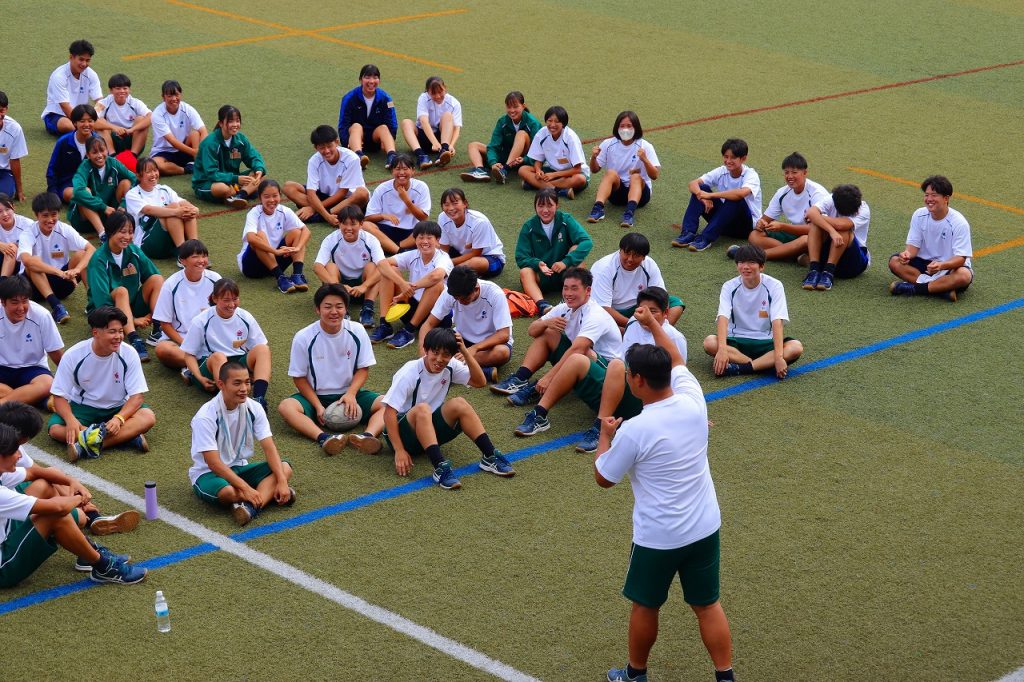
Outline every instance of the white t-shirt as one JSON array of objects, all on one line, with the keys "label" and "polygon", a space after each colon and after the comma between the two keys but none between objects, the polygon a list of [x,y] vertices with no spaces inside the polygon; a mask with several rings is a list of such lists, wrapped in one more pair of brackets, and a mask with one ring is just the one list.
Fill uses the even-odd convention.
[{"label": "white t-shirt", "polygon": [[744,200],[754,221],[760,219],[762,212],[762,195],[759,177],[756,171],[743,163],[740,177],[733,177],[725,165],[723,165],[704,174],[700,178],[700,182],[709,185],[716,192],[747,188],[751,190],[750,194],[745,196]]},{"label": "white t-shirt", "polygon": [[27,143],[22,129],[19,123],[9,116],[5,116],[3,120],[3,126],[0,130],[0,169],[10,169],[10,160],[19,159],[28,155]]},{"label": "white t-shirt", "polygon": [[239,307],[230,318],[224,319],[217,314],[215,306],[211,306],[194,317],[180,347],[183,351],[197,358],[205,358],[216,352],[221,352],[230,357],[247,353],[257,345],[269,343],[260,326],[249,312]]},{"label": "white t-shirt", "polygon": [[602,307],[612,307],[618,310],[628,309],[636,306],[637,296],[642,290],[651,286],[665,287],[665,283],[659,267],[653,259],[648,256],[631,272],[622,267],[619,251],[616,251],[598,260],[592,267],[593,282],[591,298]]},{"label": "white t-shirt", "polygon": [[[0,243],[6,244],[11,243],[18,245],[20,241],[21,234],[30,228],[34,224],[33,220],[18,214],[14,214],[14,223],[9,231],[0,226]],[[21,273],[25,268],[20,260],[19,254],[16,251],[15,258],[18,261],[15,274]]]},{"label": "white t-shirt", "polygon": [[918,247],[918,257],[928,261],[936,260],[943,261],[960,256],[966,257],[965,267],[971,268],[971,258],[973,253],[969,223],[960,212],[952,208],[948,208],[948,214],[941,220],[935,221],[926,207],[921,207],[915,211],[911,218],[907,244]]},{"label": "white t-shirt", "polygon": [[457,128],[463,126],[462,107],[458,100],[447,92],[441,104],[435,103],[428,93],[424,92],[418,96],[416,110],[416,128],[422,128],[420,117],[427,116],[431,128],[435,130],[439,129],[441,116],[445,113],[451,113],[453,121],[453,126]]},{"label": "white t-shirt", "polygon": [[254,443],[272,436],[267,417],[262,407],[254,400],[247,398],[244,405],[240,405],[233,410],[228,410],[220,392],[200,408],[191,421],[191,455],[193,462],[188,472],[191,484],[195,484],[199,477],[211,471],[204,456],[204,452],[217,451],[222,462],[229,467],[246,465],[254,450]]},{"label": "white t-shirt", "polygon": [[660,168],[660,163],[653,145],[643,139],[633,140],[627,144],[614,137],[610,137],[600,142],[600,151],[597,157],[597,162],[600,167],[606,170],[614,170],[618,175],[623,185],[628,188],[631,176],[630,171],[638,168],[641,176],[648,188],[652,189],[652,181],[643,162],[638,158],[637,153],[641,146],[645,151],[649,162],[654,166]]},{"label": "white t-shirt", "polygon": [[633,524],[633,543],[642,547],[663,550],[680,548],[705,538],[721,528],[721,516],[707,455],[708,433],[706,403],[699,384],[686,368],[680,366],[672,369],[673,396],[644,406],[641,414],[623,423],[616,433],[609,450],[597,458],[595,465],[599,474],[608,481],[618,483],[628,473],[634,495]]},{"label": "white t-shirt", "polygon": [[783,286],[779,280],[762,273],[760,284],[752,289],[745,286],[739,276],[727,281],[722,288],[717,316],[729,318],[728,336],[749,339],[765,340],[772,338],[771,322],[777,319],[788,321],[788,309]]},{"label": "white t-shirt", "polygon": [[185,102],[180,102],[177,112],[173,115],[166,110],[166,103],[161,102],[153,112],[151,122],[153,134],[152,155],[163,152],[172,152],[177,151],[164,137],[169,134],[179,141],[183,141],[192,131],[206,127],[197,110]]},{"label": "white t-shirt", "polygon": [[102,95],[99,77],[91,67],[87,67],[77,79],[73,76],[69,63],[64,63],[53,71],[49,77],[46,94],[46,106],[41,115],[44,120],[47,114],[53,113],[65,115],[59,103],[67,102],[72,109],[79,104],[89,104],[100,99]]},{"label": "white t-shirt", "polygon": [[28,312],[25,319],[17,323],[11,323],[4,309],[0,306],[0,366],[8,368],[20,368],[36,366],[48,369],[46,354],[65,347],[53,318],[47,310],[37,303],[30,301]]},{"label": "white t-shirt", "polygon": [[355,241],[350,243],[345,240],[340,229],[330,233],[322,242],[315,261],[318,264],[325,266],[332,262],[338,267],[343,278],[350,279],[362,279],[364,267],[370,263],[378,264],[386,258],[379,240],[376,236],[364,230],[360,230]]},{"label": "white t-shirt", "polygon": [[16,521],[24,522],[28,521],[33,507],[38,499],[37,497],[22,494],[4,486],[0,486],[0,545],[4,542],[10,532],[12,523]]},{"label": "white t-shirt", "polygon": [[[870,209],[867,203],[862,201],[856,214],[852,216],[840,216],[835,207],[831,194],[826,194],[826,196],[814,204],[824,216],[835,218],[842,217],[849,218],[854,224],[853,232],[861,247],[867,250],[867,241],[870,223]],[[870,265],[870,253],[868,253],[868,261]]]},{"label": "white t-shirt", "polygon": [[369,338],[363,326],[349,320],[343,320],[342,329],[336,334],[332,335],[323,330],[319,320],[297,331],[292,341],[288,375],[292,377],[307,378],[317,395],[332,395],[345,393],[351,385],[353,376],[356,370],[373,366],[376,362]]},{"label": "white t-shirt", "polygon": [[146,233],[140,226],[142,220],[146,217],[141,210],[146,206],[154,206],[165,207],[181,201],[180,197],[171,187],[158,183],[152,190],[147,192],[138,185],[133,186],[125,195],[126,210],[133,218],[137,227],[134,233],[133,241],[136,245],[141,247]]},{"label": "white t-shirt", "polygon": [[[394,188],[394,180],[389,180],[379,185],[372,193],[367,206],[366,215],[387,214],[396,215],[399,219],[399,224],[394,226],[404,230],[411,231],[415,226],[418,220],[407,208],[405,203]],[[428,186],[421,180],[411,178],[408,194],[413,204],[429,216],[431,205],[431,200]],[[383,220],[383,224],[391,224]]]},{"label": "white t-shirt", "polygon": [[[400,253],[391,257],[400,269],[408,272],[408,281],[412,283],[418,281],[439,267],[445,271],[445,280],[454,266],[450,257],[438,248],[429,262],[424,263],[420,252],[416,249]],[[412,296],[418,301],[422,299],[423,289],[416,289]]]},{"label": "white t-shirt", "polygon": [[[153,316],[155,320],[168,323],[184,338],[189,330],[192,321],[197,315],[210,307],[209,298],[212,292],[214,283],[222,277],[212,270],[204,270],[198,282],[191,282],[186,276],[184,270],[178,270],[166,279],[159,293]],[[161,340],[169,340],[166,334],[162,334]]]},{"label": "white t-shirt", "polygon": [[275,249],[282,243],[285,233],[297,229],[303,228],[304,224],[298,217],[292,209],[279,204],[272,215],[267,215],[261,204],[249,210],[246,216],[242,237],[242,247],[236,258],[239,269],[242,269],[242,263],[244,254],[249,245],[246,235],[261,233],[266,234],[268,243]]},{"label": "white t-shirt", "polygon": [[480,294],[476,300],[466,305],[460,303],[446,291],[441,293],[430,314],[439,320],[443,320],[449,313],[453,313],[453,323],[463,337],[467,345],[473,345],[495,334],[498,330],[506,328],[510,330],[508,344],[513,345],[512,330],[513,324],[506,297],[502,288],[490,281],[479,280]]},{"label": "white t-shirt", "polygon": [[58,221],[49,235],[44,235],[36,220],[28,228],[23,230],[19,238],[18,255],[19,261],[26,254],[38,256],[45,263],[55,268],[60,269],[69,264],[71,253],[83,250],[87,247],[87,242],[76,230],[69,225]]},{"label": "white t-shirt", "polygon": [[497,256],[504,262],[503,244],[490,221],[484,214],[477,210],[466,209],[464,222],[461,227],[455,225],[454,221],[443,211],[439,214],[437,221],[441,228],[442,234],[440,241],[441,245],[454,247],[460,254],[464,254],[468,247],[472,249],[481,248],[483,256]]},{"label": "white t-shirt", "polygon": [[97,115],[114,125],[126,128],[131,128],[137,118],[141,118],[151,113],[150,109],[140,100],[129,94],[123,105],[118,105],[115,100],[113,94],[109,94],[100,101],[97,106]]},{"label": "white t-shirt", "polygon": [[[623,334],[621,349],[621,357],[624,359],[628,349],[637,344],[644,344],[657,345],[653,335],[646,327],[634,319],[630,319]],[[687,351],[687,343],[684,335],[673,326],[665,319],[662,324],[662,328],[676,346],[685,362],[688,362]]]},{"label": "white t-shirt", "polygon": [[366,186],[359,157],[353,152],[347,148],[339,147],[339,159],[333,164],[329,163],[320,153],[316,153],[311,156],[307,165],[307,174],[306,189],[317,191],[327,195],[334,195],[341,187],[350,191]]},{"label": "white t-shirt", "polygon": [[[0,474],[0,486],[12,489],[23,482],[27,479],[27,469],[34,465],[34,460],[21,449],[19,449],[19,458],[16,463],[15,468],[13,472]],[[0,539],[1,544],[3,539]]]},{"label": "white t-shirt", "polygon": [[830,195],[827,189],[818,183],[809,179],[805,179],[804,191],[798,193],[787,185],[784,185],[777,190],[770,201],[764,214],[773,220],[777,220],[784,214],[788,223],[795,225],[804,225],[806,212],[809,208]]},{"label": "white t-shirt", "polygon": [[542,319],[550,319],[561,317],[568,319],[563,333],[573,343],[580,335],[591,341],[595,353],[606,359],[621,359],[620,352],[622,337],[615,320],[591,297],[587,302],[574,310],[563,302],[553,307]]},{"label": "white t-shirt", "polygon": [[553,139],[549,130],[542,126],[533,139],[527,155],[535,161],[540,161],[545,165],[555,170],[566,170],[578,164],[582,173],[589,179],[591,173],[587,158],[584,154],[580,138],[570,127],[565,126],[557,140]]},{"label": "white t-shirt", "polygon": [[383,403],[392,407],[400,414],[407,413],[415,404],[428,403],[432,411],[439,409],[442,405],[452,384],[468,385],[470,378],[470,369],[461,361],[453,358],[446,367],[436,374],[429,372],[425,364],[425,359],[421,358],[405,363],[394,376],[391,386],[383,399]]},{"label": "white t-shirt", "polygon": [[93,339],[89,338],[77,343],[66,352],[57,368],[53,382],[51,393],[72,402],[104,410],[120,407],[131,396],[147,392],[148,387],[137,352],[127,343],[121,343],[117,351],[104,357],[96,354],[92,349]]}]

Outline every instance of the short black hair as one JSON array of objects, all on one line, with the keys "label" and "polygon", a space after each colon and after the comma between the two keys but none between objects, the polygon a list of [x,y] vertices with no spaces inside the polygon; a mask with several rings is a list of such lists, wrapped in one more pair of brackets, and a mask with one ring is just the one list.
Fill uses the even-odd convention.
[{"label": "short black hair", "polygon": [[643,234],[636,232],[631,232],[623,236],[618,243],[619,250],[628,253],[634,253],[646,257],[650,252],[650,242]]},{"label": "short black hair", "polygon": [[0,192],[0,205],[13,209],[14,207],[13,201],[10,196],[5,193]]},{"label": "short black hair", "polygon": [[19,401],[9,401],[0,404],[0,424],[5,424],[14,428],[21,440],[31,440],[42,430],[43,421],[37,409],[26,403]]},{"label": "short black hair", "polygon": [[7,95],[4,91],[0,91],[0,108],[7,107],[9,106],[9,100]]},{"label": "short black hair", "polygon": [[329,125],[320,125],[313,130],[310,136],[310,141],[313,146],[316,146],[340,140],[337,130],[333,127]]},{"label": "short black hair", "polygon": [[27,298],[31,300],[34,290],[29,280],[21,276],[16,275],[9,276],[0,281],[0,301],[5,301],[16,298]]},{"label": "short black hair", "polygon": [[41,192],[33,197],[31,205],[33,213],[38,214],[44,212],[59,212],[62,207],[62,202],[60,198],[57,194],[50,192]]},{"label": "short black hair", "polygon": [[225,382],[232,371],[240,370],[244,371],[248,374],[249,372],[248,367],[240,362],[233,360],[224,363],[220,368],[218,372],[218,380]]},{"label": "short black hair", "polygon": [[669,297],[668,293],[664,288],[656,286],[650,286],[640,291],[637,296],[636,304],[639,308],[642,302],[647,301],[654,303],[663,314],[669,310]]},{"label": "short black hair", "polygon": [[544,115],[544,121],[553,116],[564,126],[567,126],[569,122],[569,116],[565,108],[555,104],[547,109]]},{"label": "short black hair", "polygon": [[454,199],[457,199],[468,205],[468,201],[464,190],[458,187],[452,187],[443,191],[440,198],[440,203],[443,204]]},{"label": "short black hair", "polygon": [[93,136],[88,138],[85,144],[85,149],[87,154],[93,151],[96,147],[101,146],[106,147],[106,144],[103,138],[98,136]]},{"label": "short black hair", "polygon": [[95,108],[89,104],[79,104],[74,107],[71,112],[69,118],[74,124],[80,121],[87,115],[94,121],[98,119],[98,118]]},{"label": "short black hair", "polygon": [[165,80],[161,86],[161,94],[166,95],[181,94],[183,91],[180,83],[176,80]]},{"label": "short black hair", "polygon": [[860,208],[862,201],[862,195],[860,190],[856,185],[850,184],[840,184],[833,188],[832,193],[833,203],[838,214],[842,216],[851,216],[856,215]]},{"label": "short black hair", "polygon": [[[505,99],[505,105],[511,105],[517,103],[525,107],[525,98],[522,92],[514,90],[506,94]],[[525,109],[528,111],[528,108]]]},{"label": "short black hair", "polygon": [[158,170],[160,169],[154,158],[150,156],[142,156],[137,159],[135,172],[136,176],[140,176],[146,171],[147,167],[152,166]]},{"label": "short black hair", "polygon": [[473,293],[478,283],[479,279],[478,275],[474,269],[468,266],[460,264],[454,267],[450,273],[447,280],[447,292],[452,296],[456,298],[464,297]]},{"label": "short black hair", "polygon": [[178,259],[182,261],[194,255],[202,255],[209,256],[209,251],[206,245],[198,239],[190,239],[183,242],[178,248]]},{"label": "short black hair", "polygon": [[586,268],[582,266],[572,266],[563,271],[562,281],[564,282],[569,279],[576,279],[585,287],[592,287],[593,281],[592,273]]},{"label": "short black hair", "polygon": [[131,80],[126,74],[120,73],[116,73],[109,78],[107,83],[109,90],[118,87],[131,87]]},{"label": "short black hair", "polygon": [[213,286],[211,293],[208,299],[211,305],[215,305],[215,300],[226,293],[236,296],[240,296],[240,290],[238,285],[234,280],[225,277],[216,281]]},{"label": "short black hair", "polygon": [[328,296],[337,296],[342,299],[346,308],[348,308],[350,302],[350,298],[348,293],[344,286],[338,283],[329,283],[319,287],[314,294],[313,302],[317,309]]},{"label": "short black hair", "polygon": [[454,331],[449,328],[439,327],[435,327],[426,334],[423,341],[424,351],[443,351],[453,355],[458,351],[458,345]]},{"label": "short black hair", "polygon": [[280,194],[282,188],[277,180],[270,178],[264,178],[259,184],[257,190],[257,196],[261,196],[267,189],[276,188]]},{"label": "short black hair", "polygon": [[363,222],[365,215],[362,209],[358,206],[354,204],[350,204],[341,208],[336,215],[340,223],[344,223],[354,219],[361,224]]},{"label": "short black hair", "polygon": [[0,456],[9,456],[18,452],[20,445],[20,441],[17,430],[12,425],[0,423]]},{"label": "short black hair", "polygon": [[764,250],[759,246],[751,244],[744,244],[735,252],[734,260],[736,263],[745,262],[755,262],[763,266],[766,261],[766,255]]},{"label": "short black hair", "polygon": [[444,82],[442,77],[435,75],[428,77],[425,82],[424,92],[429,93],[436,89],[443,89],[447,90],[447,86]]},{"label": "short black hair", "polygon": [[790,168],[801,170],[808,170],[808,164],[806,158],[796,150],[783,159],[781,166],[783,170]]},{"label": "short black hair", "polygon": [[113,321],[118,321],[123,325],[127,325],[127,317],[119,308],[108,305],[95,308],[87,314],[87,319],[90,329],[101,329],[105,328]]},{"label": "short black hair", "polygon": [[429,220],[424,220],[416,223],[411,234],[414,238],[423,235],[431,235],[440,240],[442,233],[441,228],[437,222]]},{"label": "short black hair", "polygon": [[626,353],[624,361],[628,372],[633,375],[640,375],[653,390],[662,390],[670,386],[672,365],[671,357],[667,350],[658,346],[650,344],[634,344]]},{"label": "short black hair", "polygon": [[618,130],[623,119],[628,119],[631,123],[634,129],[634,135],[631,141],[640,140],[643,136],[643,130],[639,120],[638,116],[634,111],[626,110],[618,114],[613,125],[612,136],[621,141]]},{"label": "short black hair", "polygon": [[124,211],[116,211],[103,220],[108,237],[125,230],[135,231],[135,220],[131,215]]},{"label": "short black hair", "polygon": [[723,144],[721,148],[721,153],[723,157],[726,151],[731,151],[736,158],[746,157],[748,154],[748,145],[743,139],[737,138],[728,138]]},{"label": "short black hair", "polygon": [[95,55],[95,50],[93,45],[88,40],[80,39],[72,42],[69,46],[69,54],[76,56],[87,54],[91,57]]},{"label": "short black hair", "polygon": [[375,76],[379,78],[381,76],[379,68],[373,64],[365,64],[360,70],[359,75],[359,79],[370,76]]},{"label": "short black hair", "polygon": [[399,166],[404,166],[414,170],[417,168],[413,159],[409,154],[402,152],[404,153],[397,153],[393,158],[391,168],[393,170]]},{"label": "short black hair", "polygon": [[926,178],[921,184],[921,190],[926,192],[929,187],[935,192],[947,198],[953,196],[953,187],[951,182],[946,176],[940,175],[933,175]]}]

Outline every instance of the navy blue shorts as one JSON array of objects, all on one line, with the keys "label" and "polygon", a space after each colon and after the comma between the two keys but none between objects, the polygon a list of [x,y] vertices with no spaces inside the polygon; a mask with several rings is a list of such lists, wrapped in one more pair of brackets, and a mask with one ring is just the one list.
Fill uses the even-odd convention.
[{"label": "navy blue shorts", "polygon": [[[255,279],[263,278],[269,276],[271,272],[258,257],[251,245],[247,245],[241,260],[241,272],[245,277]],[[290,256],[276,256],[278,266],[284,269],[293,262]],[[277,248],[285,245],[283,239]]]},{"label": "navy blue shorts", "polygon": [[[609,200],[610,203],[618,206],[625,206],[628,202],[628,195],[629,187],[625,184],[620,182],[619,186],[610,193]],[[650,187],[643,181],[643,188],[641,196],[638,202],[638,207],[644,206],[650,201],[651,195]]]},{"label": "navy blue shorts", "polygon": [[35,378],[42,375],[46,375],[53,376],[52,372],[47,368],[36,365],[35,366],[14,368],[0,366],[0,383],[14,389],[27,385]]},{"label": "navy blue shorts", "polygon": [[153,156],[163,159],[182,167],[189,163],[193,163],[195,159],[187,153],[177,150],[155,153]]},{"label": "navy blue shorts", "polygon": [[64,134],[58,130],[57,126],[60,119],[65,118],[64,113],[48,113],[43,119],[45,128],[48,133],[55,137],[58,137]]},{"label": "navy blue shorts", "polygon": [[[417,139],[424,152],[428,154],[428,155],[432,153],[432,144],[427,137],[423,129],[417,126]],[[441,138],[441,134],[439,129],[434,129],[433,131],[434,135],[440,144]]]},{"label": "navy blue shorts", "polygon": [[13,199],[16,197],[16,185],[12,171],[8,169],[0,169],[0,192],[6,194]]},{"label": "navy blue shorts", "polygon": [[[412,234],[412,230],[406,230],[406,229],[381,222],[376,224],[383,234],[389,238],[397,245]],[[400,251],[408,251],[414,249],[415,246],[405,248],[400,247]]]},{"label": "navy blue shorts", "polygon": [[[869,264],[869,254],[867,248],[861,244],[857,238],[853,235],[852,242],[843,253],[836,265],[835,274],[837,278],[843,279],[856,277],[865,271]],[[831,245],[831,239],[826,233],[823,238],[819,261],[823,263],[828,260],[828,255]]]},{"label": "navy blue shorts", "polygon": [[[907,263],[916,269],[921,273],[926,274],[927,272],[927,267],[930,262],[929,260],[918,257],[914,257]],[[961,293],[967,290],[967,289],[973,281],[973,270],[971,270],[972,280],[965,286],[957,289],[957,293]],[[892,258],[897,256],[900,254],[893,254]]]},{"label": "navy blue shorts", "polygon": [[501,257],[494,255],[487,255],[483,257],[486,258],[488,262],[488,270],[484,278],[491,278],[496,277],[502,273],[505,265],[505,261],[501,259]]}]

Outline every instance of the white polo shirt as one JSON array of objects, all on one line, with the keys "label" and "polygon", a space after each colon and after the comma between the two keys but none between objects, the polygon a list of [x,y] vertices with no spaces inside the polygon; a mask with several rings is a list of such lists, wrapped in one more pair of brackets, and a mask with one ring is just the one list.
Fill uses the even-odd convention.
[{"label": "white polo shirt", "polygon": [[359,230],[356,240],[352,242],[346,241],[339,228],[324,238],[317,255],[315,263],[325,266],[333,262],[338,268],[342,276],[347,279],[361,279],[366,265],[370,263],[378,264],[386,258],[379,240],[376,236],[364,230]]},{"label": "white polo shirt", "polygon": [[415,404],[428,403],[432,411],[439,409],[445,401],[448,391],[453,383],[468,385],[470,378],[470,372],[467,366],[461,361],[453,358],[446,367],[436,374],[428,372],[423,357],[405,363],[394,376],[391,386],[383,399],[383,403],[392,407],[400,414],[406,414]]},{"label": "white polo shirt", "polygon": [[140,118],[152,113],[145,103],[129,94],[123,105],[117,105],[113,94],[109,94],[98,102],[96,115],[114,125],[126,128],[131,128],[137,118]]},{"label": "white polo shirt", "polygon": [[798,193],[787,185],[780,187],[773,196],[764,214],[773,220],[777,220],[784,215],[789,223],[795,225],[802,225],[806,223],[805,216],[809,208],[830,195],[827,189],[818,183],[806,178],[803,191]]},{"label": "white polo shirt", "polygon": [[445,246],[454,247],[460,254],[464,254],[467,250],[481,248],[483,256],[497,256],[505,263],[505,256],[503,252],[503,244],[490,221],[484,214],[477,210],[467,209],[465,213],[465,218],[462,226],[457,226],[453,220],[443,211],[438,215],[437,221],[441,228],[442,232],[440,243]]},{"label": "white polo shirt", "polygon": [[68,224],[58,221],[49,235],[44,234],[36,221],[27,228],[23,230],[19,238],[18,255],[19,261],[26,254],[38,256],[45,263],[55,268],[60,269],[69,264],[70,254],[86,249],[88,243],[77,231]]},{"label": "white polo shirt", "polygon": [[495,334],[498,330],[506,328],[510,330],[508,345],[512,345],[513,341],[511,332],[513,324],[506,297],[502,288],[492,282],[485,280],[479,280],[480,294],[476,300],[466,305],[460,303],[446,291],[441,293],[430,314],[439,320],[443,320],[449,313],[453,313],[453,323],[463,337],[467,346],[475,344]]},{"label": "white polo shirt", "polygon": [[89,338],[75,344],[63,356],[57,368],[51,390],[52,395],[60,396],[69,401],[102,410],[108,410],[122,406],[131,396],[147,392],[148,387],[137,352],[127,343],[121,343],[117,351],[105,357],[97,355],[92,348],[93,339]]},{"label": "white polo shirt", "polygon": [[762,212],[762,196],[759,176],[755,170],[743,164],[740,177],[733,177],[725,165],[723,165],[706,173],[700,177],[700,182],[711,186],[714,191],[718,192],[746,188],[750,189],[751,193],[745,196],[744,200],[752,217],[753,221],[760,219]]},{"label": "white polo shirt", "polygon": [[454,127],[459,127],[463,126],[462,109],[460,102],[450,94],[446,93],[441,104],[436,103],[426,91],[418,96],[416,110],[416,128],[422,128],[420,117],[427,116],[430,126],[433,130],[439,129],[441,116],[445,113],[451,113]]},{"label": "white polo shirt", "polygon": [[590,340],[595,353],[608,360],[621,358],[620,353],[622,337],[617,324],[607,311],[591,297],[587,302],[574,310],[563,302],[553,307],[542,319],[552,319],[556,317],[567,318],[567,324],[563,333],[573,343],[580,335]]},{"label": "white polo shirt", "polygon": [[971,258],[973,254],[969,222],[959,211],[949,207],[947,215],[941,220],[935,221],[926,207],[921,207],[913,213],[906,243],[919,248],[917,256],[927,261],[937,260],[944,261],[959,256],[966,257],[965,267],[971,268]]},{"label": "white polo shirt", "polygon": [[[204,270],[198,282],[192,282],[185,276],[185,271],[181,269],[169,276],[165,281],[159,294],[153,315],[153,319],[170,324],[183,338],[187,335],[192,321],[198,314],[211,307],[209,300],[215,282],[222,278],[219,274],[210,270]],[[166,334],[162,334],[161,340],[169,340]]]},{"label": "white polo shirt", "polygon": [[330,395],[343,394],[350,388],[355,370],[374,366],[376,362],[369,337],[362,325],[348,320],[343,320],[342,330],[333,335],[326,332],[318,320],[298,331],[292,340],[288,376],[307,379],[318,395]]},{"label": "white polo shirt", "polygon": [[205,127],[204,122],[195,108],[185,102],[180,102],[176,113],[172,114],[167,111],[166,104],[162,102],[153,110],[151,121],[153,136],[151,155],[163,152],[172,152],[177,151],[164,137],[169,134],[179,141],[183,141],[192,131]]},{"label": "white polo shirt", "polygon": [[221,352],[230,357],[244,354],[252,350],[255,346],[269,343],[260,326],[249,312],[241,308],[236,308],[233,315],[228,320],[217,315],[216,306],[211,306],[194,317],[180,347],[183,351],[197,358],[205,358],[216,352]]},{"label": "white polo shirt", "polygon": [[342,147],[338,147],[339,157],[335,163],[331,164],[319,153],[312,154],[307,164],[307,174],[306,189],[317,191],[327,195],[334,195],[341,187],[351,191],[360,187],[365,187],[365,182],[359,157],[349,149]]},{"label": "white polo shirt", "polygon": [[76,79],[71,70],[70,63],[66,62],[54,70],[49,77],[46,94],[46,106],[41,115],[42,120],[50,113],[65,115],[59,103],[67,102],[72,109],[79,104],[89,104],[100,99],[102,95],[99,77],[92,68],[88,66]]},{"label": "white polo shirt", "polygon": [[[392,257],[400,270],[408,271],[408,282],[415,282],[439,268],[444,270],[446,279],[454,266],[449,256],[438,248],[429,262],[424,263],[421,255],[418,249],[400,253]],[[423,289],[416,289],[412,296],[418,301],[422,299]]]},{"label": "white polo shirt", "polygon": [[779,280],[762,273],[760,284],[753,288],[747,288],[739,275],[725,283],[722,288],[717,316],[729,318],[728,337],[763,340],[772,338],[771,322],[778,319],[788,322],[788,309],[783,286]]},{"label": "white polo shirt", "polygon": [[38,498],[23,494],[4,486],[0,486],[0,545],[4,542],[11,530],[12,522],[28,522],[32,509]]},{"label": "white polo shirt", "polygon": [[[34,221],[28,218],[18,214],[14,214],[14,225],[8,230],[0,226],[0,243],[6,244],[11,243],[18,245],[20,241],[21,234],[33,225]],[[20,260],[18,252],[14,255],[17,262],[15,274],[21,273],[25,268]]]},{"label": "white polo shirt", "polygon": [[616,251],[598,260],[591,269],[593,280],[591,299],[603,307],[610,307],[620,310],[636,307],[637,295],[644,289],[654,285],[665,289],[665,283],[659,267],[653,259],[648,256],[631,272],[622,267],[619,251]]},{"label": "white polo shirt", "polygon": [[[399,224],[394,226],[404,230],[411,231],[419,220],[407,209],[405,204],[394,187],[393,179],[380,184],[372,193],[366,209],[366,215],[387,214],[396,215],[399,219]],[[429,216],[431,207],[431,200],[428,186],[422,181],[412,177],[408,191],[411,202]],[[383,224],[392,224],[384,221]]]},{"label": "white polo shirt", "polygon": [[628,187],[631,177],[630,170],[639,169],[641,177],[649,189],[652,189],[652,180],[647,171],[646,166],[639,158],[637,153],[640,148],[644,149],[649,162],[654,166],[660,168],[660,163],[653,145],[643,139],[633,140],[629,143],[625,143],[614,136],[601,141],[597,162],[600,167],[606,170],[612,170],[617,173],[623,185]]},{"label": "white polo shirt", "polygon": [[142,211],[144,207],[149,206],[165,207],[181,201],[180,197],[171,187],[158,183],[153,189],[147,192],[139,185],[133,186],[125,195],[126,210],[133,218],[137,227],[134,233],[133,241],[137,246],[141,247],[146,234],[145,230],[139,228],[143,219],[147,217]]},{"label": "white polo shirt", "polygon": [[244,254],[249,245],[246,235],[260,233],[265,234],[271,247],[276,248],[281,244],[286,232],[303,228],[304,224],[298,217],[293,210],[283,205],[278,205],[275,209],[273,214],[269,215],[264,211],[262,205],[257,205],[247,212],[242,237],[242,247],[236,258],[239,269],[242,269],[242,263]]},{"label": "white polo shirt", "polygon": [[[254,443],[272,436],[267,417],[261,406],[250,398],[233,410],[228,411],[219,393],[201,407],[191,421],[191,455],[193,463],[188,472],[190,481],[194,485],[200,476],[211,471],[204,457],[203,452],[217,451],[222,462],[229,467],[246,465],[254,450]],[[244,431],[248,431],[249,438],[240,438]],[[234,448],[231,440],[234,436]]]},{"label": "white polo shirt", "polygon": [[47,310],[31,300],[26,318],[17,323],[11,322],[3,308],[0,306],[0,366],[11,368],[21,368],[37,366],[48,369],[46,354],[62,349],[64,345],[53,318]]},{"label": "white polo shirt", "polygon": [[3,120],[3,126],[0,130],[0,169],[10,169],[10,163],[12,159],[19,159],[28,155],[27,143],[22,128],[18,122],[9,116],[5,116]]},{"label": "white polo shirt", "polygon": [[[652,333],[635,319],[630,319],[623,334],[621,349],[621,357],[625,359],[626,351],[636,344],[644,344],[657,345]],[[684,361],[688,362],[687,349],[687,343],[684,335],[665,319],[662,324],[662,328],[676,346]]]},{"label": "white polo shirt", "polygon": [[566,170],[578,164],[582,173],[589,179],[591,173],[587,158],[584,154],[580,138],[570,127],[565,126],[557,140],[553,139],[550,132],[546,127],[542,126],[533,139],[527,155],[535,161],[540,161],[545,165],[555,170]]}]

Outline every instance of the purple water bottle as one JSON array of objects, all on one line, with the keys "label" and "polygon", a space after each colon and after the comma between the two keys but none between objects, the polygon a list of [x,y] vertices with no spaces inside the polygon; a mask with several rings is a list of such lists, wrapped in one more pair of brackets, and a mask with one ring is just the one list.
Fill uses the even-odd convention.
[{"label": "purple water bottle", "polygon": [[145,516],[147,520],[154,520],[158,518],[158,509],[156,489],[156,481],[147,481],[145,484],[145,503],[146,509]]}]

